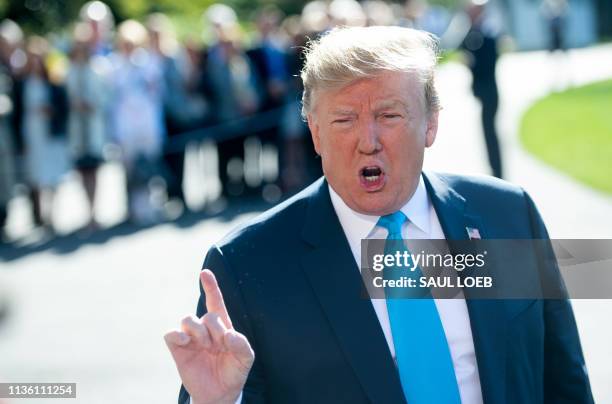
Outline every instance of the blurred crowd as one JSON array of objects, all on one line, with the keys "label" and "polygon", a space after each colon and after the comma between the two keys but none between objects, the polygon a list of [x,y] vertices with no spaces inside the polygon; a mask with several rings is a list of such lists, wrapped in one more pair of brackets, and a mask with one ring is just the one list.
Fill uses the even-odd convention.
[{"label": "blurred crowd", "polygon": [[286,16],[272,5],[258,10],[252,19],[253,32],[247,32],[239,22],[235,11],[227,5],[215,4],[203,11],[202,30],[179,41],[170,19],[161,13],[151,14],[141,22],[129,19],[116,25],[110,7],[99,1],[88,2],[82,7],[79,18],[66,33],[51,33],[46,36],[26,36],[16,22],[7,19],[0,23],[0,228],[5,224],[9,200],[15,196],[15,184],[26,185],[33,225],[50,227],[54,193],[67,172],[77,172],[88,199],[91,213],[89,228],[95,229],[98,225],[93,214],[99,168],[109,157],[120,161],[125,170],[129,220],[139,223],[153,223],[163,218],[163,205],[152,197],[152,181],[164,183],[166,200],[185,201],[183,187],[185,148],[190,142],[211,142],[217,150],[216,172],[222,188],[220,197],[228,199],[263,194],[278,198],[295,191],[321,174],[320,162],[316,158],[306,127],[300,115],[302,50],[307,41],[337,25],[398,25],[421,28],[442,37],[452,17],[449,11],[417,0],[393,4],[377,0],[358,2],[354,0],[314,1],[305,5],[301,14]]}]

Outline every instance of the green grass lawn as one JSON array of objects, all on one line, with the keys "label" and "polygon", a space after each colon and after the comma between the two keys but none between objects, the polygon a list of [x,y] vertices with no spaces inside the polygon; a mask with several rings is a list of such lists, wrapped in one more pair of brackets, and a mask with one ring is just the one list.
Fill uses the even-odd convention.
[{"label": "green grass lawn", "polygon": [[551,94],[536,103],[525,113],[521,124],[520,139],[527,150],[545,162],[590,186],[608,193],[612,193],[612,80],[610,80]]}]

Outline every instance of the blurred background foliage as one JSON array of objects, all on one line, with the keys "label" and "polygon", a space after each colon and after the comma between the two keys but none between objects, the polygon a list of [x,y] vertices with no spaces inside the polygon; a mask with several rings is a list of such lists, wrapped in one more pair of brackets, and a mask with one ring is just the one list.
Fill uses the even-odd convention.
[{"label": "blurred background foliage", "polygon": [[[26,32],[40,34],[65,30],[66,25],[77,19],[80,8],[88,0],[0,0],[0,18],[8,18],[12,19],[22,26]],[[212,0],[106,0],[105,2],[111,8],[117,23],[129,18],[140,19],[152,12],[162,12],[168,14],[177,24],[179,36],[192,29],[201,30],[201,17],[203,10],[218,1]],[[263,6],[274,5],[281,9],[285,14],[299,14],[307,0],[226,0],[220,2],[228,5],[235,9],[243,22],[247,22],[252,19],[252,14]],[[459,0],[431,0],[429,4],[437,4],[449,7],[456,7]]]}]

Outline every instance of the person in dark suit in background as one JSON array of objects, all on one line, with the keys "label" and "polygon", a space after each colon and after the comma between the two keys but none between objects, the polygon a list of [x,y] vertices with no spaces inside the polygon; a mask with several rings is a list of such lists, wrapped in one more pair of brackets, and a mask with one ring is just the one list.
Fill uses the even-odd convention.
[{"label": "person in dark suit in background", "polygon": [[280,11],[273,7],[268,7],[260,11],[257,20],[257,25],[259,37],[255,46],[245,52],[249,57],[261,83],[262,93],[259,111],[265,111],[280,107],[284,104],[287,91],[289,77],[286,62],[286,55],[284,50],[275,35],[277,35],[278,27],[281,16]]},{"label": "person in dark suit in background", "polygon": [[[11,108],[11,104],[5,102],[4,106],[0,108],[0,246],[4,241],[4,232],[3,232],[8,214],[8,205],[12,196],[12,189],[15,183],[14,162],[15,154],[12,141],[12,135],[9,124]],[[10,91],[10,76],[0,63],[0,97],[6,100]]]},{"label": "person in dark suit in background", "polygon": [[[180,328],[164,335],[183,383],[178,403],[473,403],[593,403],[574,317],[567,299],[474,300],[466,290],[456,299],[363,299],[363,281],[360,275],[361,239],[445,239],[451,249],[455,240],[469,239],[477,228],[480,238],[547,239],[547,232],[532,201],[521,188],[491,177],[465,177],[422,172],[424,149],[434,144],[440,107],[434,84],[436,40],[424,31],[398,27],[336,28],[316,41],[308,50],[302,76],[304,82],[303,113],[308,122],[315,148],[322,160],[324,176],[297,195],[235,230],[209,250],[200,276],[202,287],[196,315],[184,318]],[[493,272],[512,273],[536,283],[545,275],[563,296],[563,284],[555,264],[541,262],[526,252],[511,264],[504,263]]]},{"label": "person in dark suit in background", "polygon": [[[22,126],[24,113],[23,102],[23,85],[26,68],[27,57],[23,45],[23,33],[18,24],[9,19],[4,19],[0,24],[0,74],[2,78],[2,90],[8,98],[1,119],[4,133],[3,146],[6,157],[2,157],[2,167],[4,178],[3,194],[0,198],[0,228],[2,229],[8,216],[8,204],[12,196],[14,183],[27,183],[24,153],[25,152],[23,130]],[[37,202],[34,195],[29,192],[28,196],[34,209]],[[37,210],[33,210],[33,217]],[[35,224],[41,224],[40,220]]]},{"label": "person in dark suit in background", "polygon": [[15,162],[16,152],[14,143],[17,139],[11,129],[13,106],[11,98],[13,90],[13,77],[10,60],[11,55],[14,51],[15,44],[19,39],[21,31],[17,25],[13,21],[5,20],[0,23],[0,98],[4,100],[2,107],[0,107],[0,244],[4,242],[3,232],[8,214],[8,205],[12,197],[13,189],[15,182]]},{"label": "person in dark suit in background", "polygon": [[[279,25],[282,15],[280,10],[273,6],[267,6],[258,12],[257,19],[257,25],[258,37],[253,47],[247,50],[246,54],[250,61],[258,80],[258,89],[260,101],[257,112],[262,114],[276,110],[270,118],[270,127],[256,134],[263,148],[276,151],[281,161],[283,158],[280,137],[280,133],[283,116],[281,108],[286,103],[289,86],[289,79],[286,54],[278,34]],[[253,177],[251,193],[261,193],[265,182],[270,183],[277,182],[278,178],[266,174],[262,179]],[[283,163],[277,159],[277,164],[282,165]],[[247,170],[253,168],[245,168],[245,175]],[[258,162],[261,164],[261,157]]]},{"label": "person in dark suit in background", "polygon": [[494,176],[502,178],[503,174],[502,161],[495,121],[499,102],[499,96],[496,78],[496,70],[498,55],[497,44],[498,36],[493,27],[486,24],[485,2],[473,2],[468,6],[467,12],[471,25],[460,47],[467,53],[468,65],[473,76],[472,88],[474,95],[481,104],[481,121],[491,169]]},{"label": "person in dark suit in background", "polygon": [[281,158],[281,168],[280,173],[283,190],[286,194],[292,195],[322,175],[321,163],[314,149],[307,126],[300,116],[301,97],[303,89],[300,73],[304,60],[304,54],[309,37],[314,38],[319,34],[306,32],[306,28],[298,16],[290,16],[283,21],[282,26],[290,42],[286,50],[286,63],[289,74],[287,101],[281,127],[282,150],[280,154]]}]

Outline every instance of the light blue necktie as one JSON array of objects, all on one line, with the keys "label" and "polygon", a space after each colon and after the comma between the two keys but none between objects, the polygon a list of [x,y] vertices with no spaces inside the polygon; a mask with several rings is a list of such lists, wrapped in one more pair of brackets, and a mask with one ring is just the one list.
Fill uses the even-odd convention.
[{"label": "light blue necktie", "polygon": [[[428,289],[417,289],[418,298],[409,298],[415,295],[415,291],[388,287],[385,291],[387,309],[392,332],[401,384],[408,404],[461,404],[460,394],[448,345],[442,324],[434,301]],[[388,230],[388,236],[385,245],[385,254],[391,254],[409,252],[402,239],[401,228],[407,217],[400,211],[380,218],[378,225]],[[414,271],[386,267],[383,273],[385,279],[399,279],[402,275],[418,279],[423,274],[418,266]]]}]

